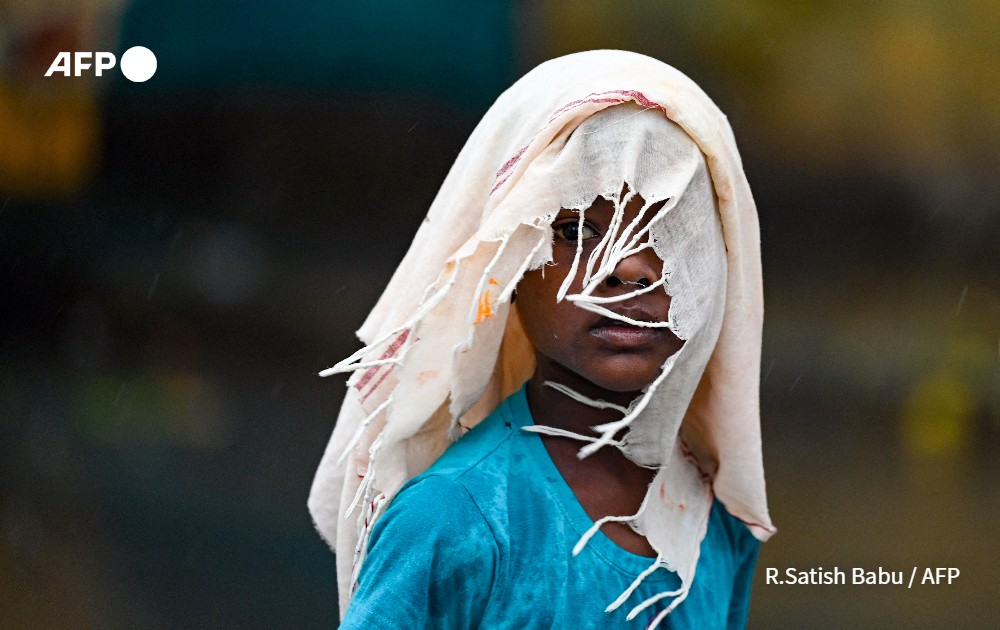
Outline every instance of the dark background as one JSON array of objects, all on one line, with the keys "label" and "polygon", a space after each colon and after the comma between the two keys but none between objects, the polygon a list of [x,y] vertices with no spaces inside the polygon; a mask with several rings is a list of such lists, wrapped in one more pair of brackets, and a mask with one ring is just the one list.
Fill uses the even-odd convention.
[{"label": "dark background", "polygon": [[[394,269],[467,135],[498,94],[539,61],[576,50],[620,47],[656,56],[695,78],[730,116],[761,215],[767,305],[762,383],[765,458],[776,537],[762,549],[750,627],[994,627],[999,617],[1000,425],[1000,127],[1000,5],[986,0],[933,3],[791,1],[614,2],[384,1],[377,2],[108,0],[85,2],[0,1],[0,626],[14,628],[335,627],[337,615],[333,556],[311,526],[304,500],[339,407],[344,381],[314,376],[358,347],[353,335]],[[941,566],[962,571],[954,584],[901,586],[766,586],[765,567],[910,570]],[[43,77],[58,51],[123,51],[135,44],[155,51],[159,70],[146,84],[132,84],[117,69],[102,77]]]}]

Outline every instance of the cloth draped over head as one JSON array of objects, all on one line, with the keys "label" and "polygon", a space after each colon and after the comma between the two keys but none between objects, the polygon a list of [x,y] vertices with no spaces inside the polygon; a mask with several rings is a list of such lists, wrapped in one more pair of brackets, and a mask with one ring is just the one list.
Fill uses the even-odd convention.
[{"label": "cloth draped over head", "polygon": [[[344,403],[312,488],[308,505],[319,531],[336,551],[341,612],[347,609],[373,524],[405,482],[427,469],[461,431],[481,421],[534,372],[534,351],[524,334],[510,298],[524,272],[552,262],[552,220],[561,209],[576,210],[582,225],[586,211],[599,196],[615,202],[613,226],[587,257],[578,252],[559,298],[617,319],[611,299],[592,295],[621,259],[651,246],[663,261],[663,276],[617,300],[645,291],[666,291],[672,297],[668,322],[632,324],[666,326],[685,343],[617,421],[595,427],[592,435],[568,434],[582,441],[581,458],[600,448],[618,448],[637,464],[658,469],[638,514],[601,518],[579,542],[576,554],[607,520],[628,521],[648,539],[658,556],[625,594],[608,594],[610,611],[624,602],[645,576],[662,567],[678,573],[682,586],[636,605],[629,618],[660,599],[673,597],[653,625],[682,602],[690,587],[714,496],[761,541],[775,532],[768,515],[761,454],[758,397],[763,304],[757,214],[728,121],[709,98],[686,76],[657,60],[623,51],[591,51],[546,61],[502,94],[473,132],[441,188],[402,263],[357,335],[366,346],[322,374],[352,371]],[[637,194],[644,202],[637,221],[622,221],[624,206]],[[601,405],[557,383],[547,384],[586,404]],[[569,279],[582,275],[582,291],[569,295]],[[562,430],[535,425],[535,432],[568,435]]]}]

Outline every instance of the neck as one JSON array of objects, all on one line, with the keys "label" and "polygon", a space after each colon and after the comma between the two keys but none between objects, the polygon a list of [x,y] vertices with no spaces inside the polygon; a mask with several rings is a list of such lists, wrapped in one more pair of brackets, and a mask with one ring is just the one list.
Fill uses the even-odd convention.
[{"label": "neck", "polygon": [[566,394],[546,385],[545,381],[551,381],[567,387],[591,399],[605,401],[626,408],[643,392],[615,392],[601,388],[567,370],[561,370],[557,373],[551,373],[540,363],[534,374],[527,384],[526,393],[533,418],[537,424],[559,428],[586,435],[597,435],[590,427],[621,419],[623,414],[615,409],[601,409],[576,400]]},{"label": "neck", "polygon": [[[604,447],[581,461],[578,457],[578,452],[583,443],[571,438],[541,435],[541,439],[552,461],[590,518],[596,520],[608,515],[623,516],[637,513],[657,471],[634,464],[619,448]],[[599,409],[578,401],[544,384],[548,380],[564,385],[590,398],[603,400],[627,407],[641,392],[611,392],[598,387],[575,374],[552,374],[540,364],[526,387],[529,408],[537,424],[564,429],[583,435],[596,435],[590,427],[622,418],[621,412],[613,409]],[[633,553],[653,557],[657,554],[645,538],[622,523],[610,523],[602,529],[617,545]]]}]

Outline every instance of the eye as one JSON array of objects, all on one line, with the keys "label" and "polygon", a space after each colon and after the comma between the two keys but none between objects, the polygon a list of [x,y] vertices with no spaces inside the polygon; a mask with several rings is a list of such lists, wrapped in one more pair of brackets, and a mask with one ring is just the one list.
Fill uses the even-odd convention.
[{"label": "eye", "polygon": [[560,223],[553,225],[553,230],[556,236],[563,240],[575,242],[579,239],[586,240],[599,236],[596,230],[585,222],[582,228],[577,220],[573,220]]}]

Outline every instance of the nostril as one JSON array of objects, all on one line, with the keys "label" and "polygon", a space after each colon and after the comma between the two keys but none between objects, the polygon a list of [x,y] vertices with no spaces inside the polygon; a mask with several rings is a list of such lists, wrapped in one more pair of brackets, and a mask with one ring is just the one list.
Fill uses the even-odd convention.
[{"label": "nostril", "polygon": [[647,288],[651,285],[651,281],[647,277],[642,277],[635,281],[631,281],[623,280],[613,275],[609,275],[605,281],[608,287],[613,288],[623,285],[631,285],[638,286],[642,288]]}]

